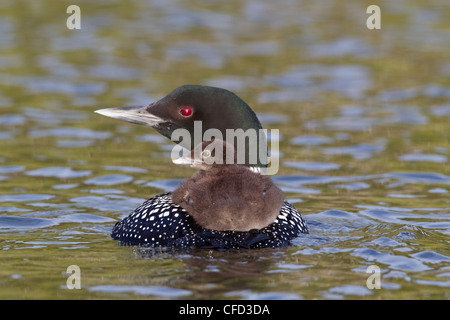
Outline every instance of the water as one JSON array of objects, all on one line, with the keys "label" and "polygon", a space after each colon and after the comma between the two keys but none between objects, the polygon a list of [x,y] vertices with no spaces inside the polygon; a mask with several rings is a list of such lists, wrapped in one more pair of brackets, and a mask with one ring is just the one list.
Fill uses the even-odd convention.
[{"label": "water", "polygon": [[[0,22],[0,196],[0,298],[39,299],[141,298],[171,299],[449,299],[450,285],[450,125],[449,5],[439,0],[426,4],[407,1],[381,2],[382,30],[367,30],[365,7],[358,1],[313,1],[216,1],[209,3],[173,1],[141,1],[115,5],[81,3],[82,30],[66,29],[66,5],[45,1],[19,6],[13,1],[5,1]],[[232,251],[146,249],[120,246],[108,236],[113,225],[152,195],[172,190],[194,171],[170,164],[171,143],[150,129],[104,118],[92,113],[98,108],[151,103],[182,84],[201,84],[218,86],[233,90],[254,108],[265,128],[280,128],[280,170],[273,180],[305,217],[311,234],[298,237],[288,248]],[[81,268],[80,289],[69,290],[69,265]],[[369,266],[379,266],[381,290],[368,288]]]}]

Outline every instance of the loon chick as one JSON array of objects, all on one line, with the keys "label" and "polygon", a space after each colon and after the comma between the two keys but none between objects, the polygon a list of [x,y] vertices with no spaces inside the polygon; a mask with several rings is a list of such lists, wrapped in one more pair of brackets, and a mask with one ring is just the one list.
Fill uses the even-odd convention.
[{"label": "loon chick", "polygon": [[[300,213],[288,202],[284,201],[275,220],[267,226],[259,230],[239,231],[230,230],[224,231],[212,230],[200,226],[188,212],[180,206],[175,204],[172,199],[172,193],[168,192],[153,197],[146,201],[113,227],[111,236],[122,244],[127,245],[160,246],[187,248],[245,248],[278,247],[287,245],[301,233],[308,233],[307,226]],[[165,97],[154,103],[144,107],[129,107],[113,108],[97,110],[97,113],[113,118],[151,127],[170,139],[175,130],[181,128],[186,129],[191,135],[193,141],[174,141],[190,149],[194,140],[194,122],[201,121],[202,127],[202,136],[208,129],[217,128],[225,138],[226,129],[262,129],[261,125],[255,114],[247,104],[233,93],[227,90],[213,87],[192,85],[186,85],[175,89]],[[250,147],[246,144],[244,149],[245,153],[245,166],[255,165],[249,162]],[[258,157],[256,167],[264,167],[266,162]],[[264,137],[258,136],[258,145]],[[266,147],[263,140],[262,145]]]},{"label": "loon chick", "polygon": [[[192,167],[201,169],[190,178],[183,182],[181,186],[173,192],[172,197],[174,204],[179,205],[189,213],[197,224],[207,229],[219,231],[249,231],[253,229],[262,229],[274,221],[279,214],[284,201],[284,196],[281,190],[275,186],[269,176],[254,172],[242,165],[238,165],[234,147],[228,143],[220,140],[204,141],[198,146],[185,158]],[[227,161],[227,155],[232,161]],[[197,153],[201,157],[196,157]]]}]

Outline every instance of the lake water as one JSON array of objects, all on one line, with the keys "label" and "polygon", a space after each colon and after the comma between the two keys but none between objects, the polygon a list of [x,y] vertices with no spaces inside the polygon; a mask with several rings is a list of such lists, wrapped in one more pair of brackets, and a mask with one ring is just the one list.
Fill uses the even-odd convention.
[{"label": "lake water", "polygon": [[[0,299],[232,299],[450,299],[450,29],[448,1],[381,1],[381,30],[367,29],[367,1],[207,1],[114,1],[97,4],[81,1],[81,30],[67,29],[67,4],[44,1],[24,3],[3,0],[0,27]],[[199,250],[175,251],[120,246],[109,237],[112,226],[150,196],[175,188],[183,179],[192,175],[194,170],[170,163],[171,142],[149,129],[94,115],[93,110],[109,107],[149,104],[182,84],[199,84],[223,87],[235,92],[252,106],[266,129],[280,129],[280,169],[273,179],[305,217],[311,233],[296,238],[291,246],[275,249],[224,251]],[[72,272],[69,266],[77,266],[82,275],[74,280]],[[369,284],[379,280],[380,289],[371,289]],[[68,289],[79,279],[80,289]]]}]

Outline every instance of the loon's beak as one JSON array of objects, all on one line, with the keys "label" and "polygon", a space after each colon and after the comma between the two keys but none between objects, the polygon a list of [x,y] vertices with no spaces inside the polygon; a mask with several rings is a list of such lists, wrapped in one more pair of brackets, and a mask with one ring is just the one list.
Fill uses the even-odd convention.
[{"label": "loon's beak", "polygon": [[102,115],[112,118],[150,127],[155,127],[162,123],[166,121],[161,118],[156,116],[149,112],[148,111],[148,106],[143,107],[141,106],[136,107],[134,106],[127,107],[109,108],[97,110],[95,112]]}]

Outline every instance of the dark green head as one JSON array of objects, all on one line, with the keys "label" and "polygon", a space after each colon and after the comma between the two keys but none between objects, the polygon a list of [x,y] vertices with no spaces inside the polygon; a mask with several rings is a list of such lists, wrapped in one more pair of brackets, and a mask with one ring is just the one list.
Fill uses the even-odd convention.
[{"label": "dark green head", "polygon": [[[222,137],[215,137],[234,144],[238,153],[245,151],[245,165],[254,166],[264,166],[267,162],[267,143],[264,135],[260,133],[261,125],[255,114],[247,104],[235,94],[222,88],[194,85],[185,85],[177,88],[163,98],[145,107],[129,107],[113,108],[97,110],[96,112],[106,116],[134,123],[152,127],[162,134],[170,139],[176,129],[186,129],[192,139],[173,139],[174,142],[192,150],[199,142],[203,141],[203,135],[209,128],[221,133]],[[201,127],[201,134],[200,141],[193,135],[199,131],[195,131]],[[251,156],[260,149],[257,156]],[[233,136],[231,131],[227,129],[235,130]],[[210,136],[204,140],[211,140]]]}]

